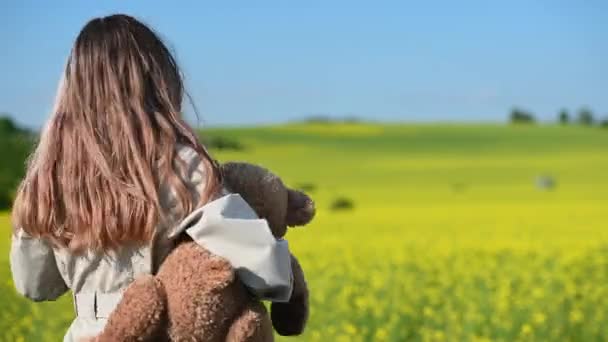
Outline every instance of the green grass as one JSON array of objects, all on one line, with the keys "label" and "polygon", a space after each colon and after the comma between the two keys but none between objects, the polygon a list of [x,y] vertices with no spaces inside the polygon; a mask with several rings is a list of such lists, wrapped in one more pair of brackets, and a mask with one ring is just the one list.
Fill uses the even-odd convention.
[{"label": "green grass", "polygon": [[[317,186],[312,194],[320,211],[315,221],[308,227],[288,233],[290,244],[304,266],[312,293],[312,313],[307,332],[299,340],[379,340],[472,341],[476,340],[599,341],[608,339],[608,218],[608,130],[596,128],[546,126],[452,125],[323,125],[319,124],[236,129],[215,129],[204,133],[227,136],[244,144],[245,151],[215,151],[220,160],[243,160],[259,163],[276,171],[289,185],[311,183]],[[21,336],[28,340],[59,340],[71,317],[71,304],[65,296],[58,303],[32,304],[16,296],[11,285],[5,252],[0,257],[1,301],[0,326],[7,341]],[[349,197],[355,204],[353,211],[331,212],[331,202],[338,197]],[[554,177],[558,185],[551,192],[538,189],[534,183],[540,174]],[[0,217],[0,247],[8,251],[9,226],[6,216]]]}]

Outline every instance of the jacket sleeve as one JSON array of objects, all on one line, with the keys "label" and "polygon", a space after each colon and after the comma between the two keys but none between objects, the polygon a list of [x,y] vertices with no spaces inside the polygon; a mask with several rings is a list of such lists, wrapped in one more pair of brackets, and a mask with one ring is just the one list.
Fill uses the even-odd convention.
[{"label": "jacket sleeve", "polygon": [[10,265],[13,279],[16,290],[24,296],[34,301],[54,300],[66,292],[68,288],[60,273],[55,260],[55,255],[51,246],[45,240],[30,237],[23,231],[20,228],[12,237],[10,256]]},{"label": "jacket sleeve", "polygon": [[184,231],[196,242],[211,252],[228,260],[235,269],[237,276],[254,295],[261,299],[277,302],[286,302],[290,299],[293,287],[293,278],[287,241],[274,239],[266,220],[258,218],[255,212],[239,194],[228,194],[208,203],[191,214],[177,227],[173,234],[178,234]]}]

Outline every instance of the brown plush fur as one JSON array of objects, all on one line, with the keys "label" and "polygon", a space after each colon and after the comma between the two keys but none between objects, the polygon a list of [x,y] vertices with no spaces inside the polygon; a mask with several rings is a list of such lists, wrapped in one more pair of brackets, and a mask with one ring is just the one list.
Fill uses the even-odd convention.
[{"label": "brown plush fur", "polygon": [[[119,304],[109,319],[107,325],[115,328],[113,329],[108,329],[99,341],[139,341],[148,340],[148,337],[156,336],[156,341],[161,341],[166,340],[162,336],[166,320],[166,304],[163,286],[159,280],[152,276],[147,275],[139,278],[134,281],[125,292],[124,298]],[[139,312],[139,315],[134,316],[132,312]],[[124,322],[129,322],[129,324],[124,324]]]},{"label": "brown plush fur", "polygon": [[228,342],[251,341],[272,341],[274,336],[271,323],[265,306],[259,301],[250,300],[250,301],[246,307],[232,323],[227,335],[226,340]]},{"label": "brown plush fur", "polygon": [[[303,271],[293,254],[291,260],[294,279],[294,287],[291,299],[286,303],[271,303],[271,318],[263,304],[251,297],[242,283],[237,278],[234,270],[226,260],[211,253],[191,240],[185,239],[166,258],[155,276],[145,276],[135,281],[126,291],[122,300],[112,314],[103,332],[93,340],[98,342],[143,341],[197,341],[264,342],[273,341],[273,326],[280,335],[297,335],[302,333],[308,318],[308,291]],[[314,217],[314,204],[306,194],[285,187],[279,178],[263,168],[245,163],[229,163],[222,166],[225,185],[229,190],[242,196],[261,218],[266,218],[275,238],[284,237],[288,226],[304,225]]]}]

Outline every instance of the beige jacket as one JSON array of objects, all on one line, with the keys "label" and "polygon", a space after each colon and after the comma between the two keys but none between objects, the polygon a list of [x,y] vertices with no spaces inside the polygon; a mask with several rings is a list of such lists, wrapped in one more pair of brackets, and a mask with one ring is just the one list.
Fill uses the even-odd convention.
[{"label": "beige jacket", "polygon": [[[35,301],[54,300],[69,290],[73,293],[76,317],[65,335],[64,341],[76,341],[81,338],[95,335],[103,329],[107,318],[121,298],[122,291],[139,275],[154,273],[171,250],[175,238],[183,231],[208,250],[229,260],[235,268],[239,277],[252,292],[262,299],[277,301],[287,301],[290,297],[293,284],[287,241],[274,239],[265,220],[258,219],[255,213],[239,195],[223,193],[219,197],[194,212],[184,220],[171,226],[159,226],[154,239],[148,246],[138,247],[127,246],[114,253],[89,253],[78,256],[71,254],[66,250],[53,248],[45,241],[31,238],[21,230],[17,230],[12,239],[10,260],[14,283],[18,292]],[[190,172],[189,178],[193,189],[202,190],[204,175],[200,157],[191,148],[180,148],[178,155],[188,163]],[[170,205],[172,196],[170,191],[163,191],[164,203]]]}]

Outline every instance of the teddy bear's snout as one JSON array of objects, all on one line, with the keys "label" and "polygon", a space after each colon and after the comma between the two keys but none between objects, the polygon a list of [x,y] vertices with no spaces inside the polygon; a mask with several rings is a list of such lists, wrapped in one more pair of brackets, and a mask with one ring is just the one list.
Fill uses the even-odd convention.
[{"label": "teddy bear's snout", "polygon": [[286,219],[287,226],[293,227],[294,226],[301,226],[306,224],[310,222],[314,217],[316,211],[314,201],[308,196],[302,192],[290,189],[288,192],[288,207]]}]

